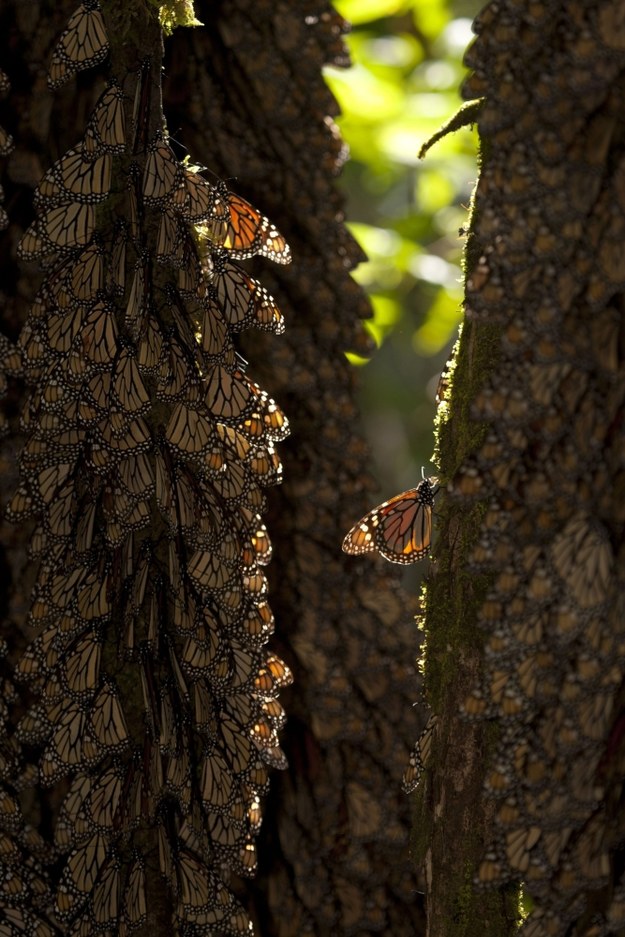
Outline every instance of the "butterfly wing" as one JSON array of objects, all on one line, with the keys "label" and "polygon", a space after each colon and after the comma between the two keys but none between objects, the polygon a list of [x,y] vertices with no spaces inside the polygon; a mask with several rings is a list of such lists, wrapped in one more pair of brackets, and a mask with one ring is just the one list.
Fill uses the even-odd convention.
[{"label": "butterfly wing", "polygon": [[260,254],[279,264],[289,264],[291,259],[290,250],[284,238],[267,218],[243,198],[229,191],[221,182],[215,188],[212,217],[207,224],[208,235],[215,245],[228,251],[233,259],[244,259]]},{"label": "butterfly wing", "polygon": [[380,509],[378,522],[375,532],[375,544],[381,555],[389,561],[399,563],[411,563],[422,559],[428,552],[431,539],[432,517],[431,505],[420,498],[419,489],[413,489],[391,500],[386,507]]},{"label": "butterfly wing", "polygon": [[432,510],[436,479],[425,479],[415,488],[410,489],[379,505],[362,518],[349,532],[343,542],[343,551],[351,555],[358,555],[376,551],[388,561],[403,564],[408,564],[418,561],[427,555],[430,547],[432,528]]}]

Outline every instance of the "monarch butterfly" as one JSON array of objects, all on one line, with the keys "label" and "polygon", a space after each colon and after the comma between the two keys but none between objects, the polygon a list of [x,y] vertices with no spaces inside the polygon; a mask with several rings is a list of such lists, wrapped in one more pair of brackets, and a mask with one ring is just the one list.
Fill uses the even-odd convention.
[{"label": "monarch butterfly", "polygon": [[286,714],[280,703],[274,699],[267,698],[262,702],[261,707],[262,711],[275,729],[281,729],[284,725],[286,721]]},{"label": "monarch butterfly", "polygon": [[185,912],[185,917],[192,916],[193,921],[202,910],[207,910],[215,900],[215,881],[204,861],[198,858],[186,849],[178,849],[175,862],[176,880],[176,890]]},{"label": "monarch butterfly", "polygon": [[[40,763],[41,780],[44,785],[49,786],[66,774],[69,766],[87,763],[96,756],[96,748],[92,741],[85,734],[86,714],[79,704],[68,706],[65,700],[59,704],[62,708],[55,722],[54,730]],[[49,718],[54,718],[51,711]]]},{"label": "monarch butterfly", "polygon": [[174,203],[177,210],[188,223],[196,224],[205,221],[214,213],[215,193],[215,188],[207,182],[199,172],[199,167],[192,167],[183,165],[180,185],[174,194]]},{"label": "monarch butterfly", "polygon": [[95,237],[93,242],[81,253],[71,268],[68,278],[71,291],[76,300],[85,302],[94,299],[98,291],[102,288],[104,281],[104,259],[105,253],[102,245]]},{"label": "monarch butterfly", "polygon": [[266,594],[268,587],[267,579],[263,572],[259,569],[245,569],[242,579],[242,586],[246,592],[257,597]]},{"label": "monarch butterfly", "polygon": [[190,317],[189,313],[183,302],[179,292],[169,284],[166,292],[178,334],[182,341],[182,345],[192,350],[196,343],[194,332],[191,326]]},{"label": "monarch butterfly", "polygon": [[51,626],[34,640],[22,654],[16,666],[14,674],[15,679],[21,681],[29,681],[47,675],[56,662],[58,656],[55,647],[55,643],[58,639],[58,631],[55,626]]},{"label": "monarch butterfly", "polygon": [[510,877],[510,875],[505,863],[505,858],[502,850],[500,848],[487,851],[484,856],[474,880],[476,886],[504,882]]},{"label": "monarch butterfly", "polygon": [[[230,644],[222,658],[215,664],[211,678],[228,685],[228,692],[239,691],[244,687],[250,685],[254,674],[258,668],[258,653],[256,649],[250,650],[239,643],[236,639],[232,637]],[[250,711],[246,713],[246,719],[251,719],[254,715]]]},{"label": "monarch butterfly", "polygon": [[384,828],[386,818],[384,815],[383,808],[375,792],[367,789],[364,785],[355,781],[351,781],[346,784],[343,794],[348,818],[350,837],[357,839],[368,839],[375,835],[378,831]]},{"label": "monarch butterfly", "polygon": [[99,870],[107,858],[108,848],[106,839],[101,834],[94,834],[90,839],[71,853],[64,868],[59,888],[57,892],[56,910],[61,920],[66,920],[75,909],[75,901],[80,900],[91,891],[96,881]]},{"label": "monarch butterfly", "polygon": [[130,291],[128,303],[126,307],[125,322],[126,327],[135,341],[139,336],[145,312],[150,303],[151,291],[151,276],[147,253],[143,251],[135,266],[135,272]]},{"label": "monarch butterfly", "polygon": [[253,439],[257,439],[265,434],[268,440],[274,441],[282,441],[288,437],[290,433],[289,423],[284,413],[274,401],[256,385],[250,382],[250,389],[257,395],[255,411],[238,425],[239,430]]},{"label": "monarch butterfly", "polygon": [[154,372],[158,366],[162,351],[163,340],[158,321],[151,315],[147,315],[143,321],[141,336],[138,347],[137,360],[140,368],[148,373]]},{"label": "monarch butterfly", "polygon": [[112,386],[121,406],[126,412],[137,413],[143,412],[149,408],[150,400],[138,367],[134,353],[128,347],[122,347],[114,364],[112,379]]},{"label": "monarch butterfly", "polygon": [[189,757],[189,753],[185,744],[174,752],[170,754],[167,764],[166,775],[166,787],[176,798],[180,803],[183,810],[188,810],[191,796],[191,767]]},{"label": "monarch butterfly", "polygon": [[507,833],[505,838],[506,842],[506,857],[510,867],[517,873],[524,873],[528,870],[530,863],[532,849],[537,845],[542,835],[542,830],[537,826],[532,826],[527,829],[517,829]]},{"label": "monarch butterfly", "polygon": [[224,470],[211,479],[212,485],[215,491],[223,498],[230,501],[235,501],[240,500],[244,503],[246,503],[253,486],[246,468],[239,463],[233,462],[229,462],[224,466]]},{"label": "monarch butterfly", "polygon": [[159,134],[149,149],[149,154],[145,165],[143,177],[143,194],[146,204],[162,207],[168,202],[181,183],[182,175],[181,166],[174,153],[161,134]]},{"label": "monarch butterfly", "polygon": [[240,370],[236,369],[231,373],[221,366],[216,366],[212,370],[206,380],[205,389],[205,403],[215,418],[225,421],[239,420],[253,403],[253,385],[248,381]]},{"label": "monarch butterfly", "polygon": [[207,223],[206,228],[209,238],[219,247],[226,249],[233,259],[244,259],[260,254],[278,263],[289,264],[291,259],[290,250],[285,240],[269,220],[243,198],[229,191],[223,182],[219,182],[215,188],[215,196],[213,216]]},{"label": "monarch butterfly", "polygon": [[59,493],[69,480],[73,487],[73,474],[75,467],[72,463],[59,463],[43,470],[39,473],[38,480],[38,484],[42,501],[46,504],[51,502],[59,496]]},{"label": "monarch butterfly", "polygon": [[260,520],[260,518],[256,518],[253,532],[251,535],[251,540],[255,555],[256,562],[260,565],[267,565],[270,561],[272,553],[272,545],[266,527]]},{"label": "monarch butterfly", "polygon": [[[0,819],[4,831],[15,834],[19,833],[20,828],[24,823],[23,817],[18,802],[6,791],[0,792]],[[6,859],[7,853],[3,848],[3,860]]]},{"label": "monarch butterfly", "polygon": [[60,87],[75,73],[91,67],[104,60],[108,54],[109,44],[100,7],[98,0],[84,0],[70,18],[53,51],[47,80],[50,91]]},{"label": "monarch butterfly", "polygon": [[228,808],[236,795],[234,788],[234,778],[222,756],[215,752],[211,752],[204,755],[200,785],[203,805],[207,810],[220,813]]},{"label": "monarch butterfly", "polygon": [[262,748],[259,747],[259,755],[264,762],[271,767],[277,770],[285,770],[288,766],[288,762],[284,752],[274,739],[274,743],[270,745],[269,741],[263,744]]},{"label": "monarch butterfly", "polygon": [[61,676],[66,689],[72,699],[92,695],[98,683],[102,644],[101,639],[97,633],[90,633],[78,640],[73,649],[73,653],[64,661],[61,670]]},{"label": "monarch butterfly", "polygon": [[97,931],[116,928],[120,904],[120,862],[118,857],[114,852],[101,874],[92,892],[90,914],[85,915],[88,924],[95,925]]},{"label": "monarch butterfly", "polygon": [[147,135],[149,123],[149,111],[152,86],[151,77],[151,61],[149,57],[142,62],[138,73],[133,107],[132,124],[133,128],[132,149],[133,156],[146,151],[147,144]]},{"label": "monarch butterfly", "polygon": [[196,489],[193,478],[186,479],[184,475],[184,470],[180,470],[179,474],[177,473],[175,479],[173,493],[176,511],[175,522],[178,527],[187,530],[192,530],[197,522],[196,511]]},{"label": "monarch butterfly", "polygon": [[234,364],[235,356],[232,339],[227,324],[220,311],[213,304],[206,300],[203,305],[203,315],[201,329],[201,346],[208,363],[231,366]]},{"label": "monarch butterfly", "polygon": [[222,710],[218,715],[219,736],[221,737],[220,751],[228,766],[229,770],[233,771],[235,775],[244,775],[251,767],[252,757],[255,747],[247,735],[246,730],[226,713]]},{"label": "monarch butterfly", "polygon": [[94,434],[92,441],[91,461],[96,469],[100,469],[119,459],[122,452],[125,457],[134,449],[146,451],[151,448],[151,442],[146,424],[141,418],[131,421],[125,417],[121,419],[120,413],[110,411],[108,419],[100,420],[96,425],[99,435]]},{"label": "monarch butterfly", "polygon": [[[160,741],[161,751],[173,755],[180,748],[180,734],[182,723],[178,703],[178,696],[174,694],[175,687],[172,680],[168,680],[167,685],[162,687],[160,693]],[[188,698],[188,691],[178,664],[177,658],[171,644],[168,645],[170,662],[177,671],[178,683],[182,697]]]},{"label": "monarch butterfly", "polygon": [[434,730],[438,721],[438,716],[432,713],[424,729],[421,733],[410,757],[409,765],[404,774],[402,781],[402,789],[407,795],[416,789],[420,781],[423,771],[428,765],[431,754]]},{"label": "monarch butterfly", "polygon": [[435,495],[438,490],[436,477],[422,479],[416,488],[410,489],[376,507],[355,524],[345,537],[342,545],[343,551],[351,555],[359,555],[377,550],[381,556],[391,562],[409,564],[422,559],[429,552],[432,529],[432,509]]},{"label": "monarch butterfly", "polygon": [[240,331],[252,326],[279,334],[284,331],[284,320],[273,298],[261,284],[236,265],[226,261],[222,252],[213,257],[214,271],[212,284],[215,292],[217,301],[233,331]]},{"label": "monarch butterfly", "polygon": [[[241,876],[248,877],[254,877],[257,867],[257,857],[256,846],[253,841],[248,841],[245,845],[240,848],[237,854],[234,858],[234,868]],[[245,933],[245,929],[241,932]]]},{"label": "monarch butterfly", "polygon": [[78,773],[72,782],[69,790],[61,806],[55,830],[54,838],[56,845],[64,849],[73,845],[77,835],[77,828],[82,819],[81,809],[86,801],[93,784],[93,778],[86,774]]},{"label": "monarch butterfly", "polygon": [[293,683],[293,674],[289,667],[280,658],[273,654],[269,654],[265,661],[265,667],[270,674],[276,687],[285,687]]},{"label": "monarch butterfly", "polygon": [[126,147],[124,96],[115,79],[111,78],[106,89],[100,97],[89,119],[83,142],[83,151],[85,158],[99,157],[103,153],[116,153],[123,152]]},{"label": "monarch butterfly", "polygon": [[119,474],[122,484],[126,487],[128,491],[137,496],[148,495],[154,490],[154,475],[151,463],[144,453],[139,453],[128,456],[119,466]]},{"label": "monarch butterfly", "polygon": [[[93,826],[98,833],[110,833],[117,819],[118,809],[123,803],[124,783],[126,779],[126,767],[120,763],[116,763],[96,779],[90,779],[90,785],[84,797],[87,806],[82,808],[79,815],[89,817]],[[82,806],[79,802],[78,809]]]},{"label": "monarch butterfly", "polygon": [[20,258],[26,260],[36,259],[53,251],[67,252],[84,246],[88,243],[95,228],[95,212],[92,205],[74,202],[51,209],[29,227],[20,240],[17,252]]},{"label": "monarch butterfly", "polygon": [[203,274],[200,262],[196,251],[188,238],[184,242],[182,263],[178,270],[178,287],[182,293],[196,296],[199,288],[203,280]]},{"label": "monarch butterfly", "polygon": [[111,376],[109,371],[95,373],[83,387],[78,410],[81,421],[87,424],[92,423],[106,416],[110,409]]},{"label": "monarch butterfly", "polygon": [[38,585],[42,592],[46,592],[52,604],[59,610],[65,609],[73,599],[75,590],[85,582],[89,571],[81,565],[73,569],[66,568],[61,572],[51,576],[47,582],[40,574]]},{"label": "monarch butterfly", "polygon": [[108,617],[111,611],[111,607],[109,595],[110,585],[110,574],[108,570],[103,574],[96,569],[87,576],[86,583],[77,594],[76,603],[76,609],[80,618],[85,622],[101,617]]},{"label": "monarch butterfly", "polygon": [[16,736],[19,741],[26,744],[39,744],[49,735],[51,727],[47,713],[47,706],[41,702],[31,707],[29,711],[20,719],[16,731]]},{"label": "monarch butterfly", "polygon": [[123,900],[124,904],[123,917],[129,928],[134,930],[146,920],[147,909],[145,879],[145,860],[141,854],[135,852],[129,872]]},{"label": "monarch butterfly", "polygon": [[282,465],[278,456],[270,442],[267,447],[256,449],[253,453],[248,461],[249,467],[262,485],[266,486],[279,484],[282,479]]},{"label": "monarch butterfly", "polygon": [[597,521],[579,511],[572,516],[562,531],[555,537],[551,549],[551,560],[555,569],[579,607],[585,610],[605,602],[608,592],[614,561],[614,557],[605,528]]},{"label": "monarch butterfly", "polygon": [[104,678],[102,687],[93,703],[90,715],[90,728],[97,743],[102,747],[111,750],[118,750],[128,745],[128,732],[122,707],[116,686],[110,678]]},{"label": "monarch butterfly", "polygon": [[173,211],[166,208],[162,211],[157,238],[156,252],[155,256],[158,262],[164,264],[170,264],[175,267],[181,267],[184,262],[185,229]]},{"label": "monarch butterfly", "polygon": [[201,679],[195,683],[193,688],[194,692],[193,704],[194,710],[194,723],[198,731],[204,735],[208,735],[214,735],[215,718],[213,700],[214,689],[212,685],[209,686],[205,679]]},{"label": "monarch butterfly", "polygon": [[187,566],[187,573],[197,584],[202,593],[210,593],[223,588],[232,576],[232,571],[221,562],[217,554],[200,549],[193,554]]},{"label": "monarch butterfly", "polygon": [[220,650],[220,641],[218,632],[209,629],[208,636],[202,627],[201,636],[195,635],[189,635],[182,651],[182,663],[186,672],[190,673],[190,678],[197,678],[216,658]]},{"label": "monarch butterfly", "polygon": [[12,152],[14,145],[13,137],[2,127],[0,127],[0,156],[7,156]]},{"label": "monarch butterfly", "polygon": [[81,145],[67,151],[45,174],[38,186],[35,195],[35,206],[46,204],[50,206],[70,201],[90,203],[100,202],[108,198],[111,182],[112,158],[107,152],[95,159],[86,159]]},{"label": "monarch butterfly", "polygon": [[139,165],[135,162],[132,162],[127,171],[127,186],[129,201],[129,228],[132,238],[138,243],[140,239],[144,216],[144,205],[143,196],[141,190],[141,173]]},{"label": "monarch butterfly", "polygon": [[103,302],[98,302],[85,318],[80,336],[85,357],[94,364],[109,367],[117,348],[117,342],[118,328],[112,308]]},{"label": "monarch butterfly", "polygon": [[212,427],[205,414],[189,408],[180,402],[173,411],[164,434],[171,445],[188,454],[198,454],[208,447],[213,440],[213,432]]},{"label": "monarch butterfly", "polygon": [[84,307],[78,306],[71,309],[67,315],[51,315],[48,321],[48,339],[51,349],[61,354],[67,353],[73,342],[81,327]]},{"label": "monarch butterfly", "polygon": [[109,255],[109,261],[106,279],[106,287],[108,291],[122,297],[125,290],[126,247],[129,235],[129,224],[121,219],[115,223]]}]

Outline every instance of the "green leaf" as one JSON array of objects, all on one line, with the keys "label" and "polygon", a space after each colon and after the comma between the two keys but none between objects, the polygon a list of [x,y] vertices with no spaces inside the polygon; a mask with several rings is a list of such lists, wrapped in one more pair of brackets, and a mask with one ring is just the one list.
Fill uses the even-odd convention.
[{"label": "green leaf", "polygon": [[403,12],[413,5],[408,0],[341,0],[335,5],[342,16],[355,25],[390,16]]},{"label": "green leaf", "polygon": [[418,354],[431,356],[441,351],[455,336],[456,331],[461,319],[461,306],[462,294],[461,290],[440,289],[437,293],[435,301],[430,305],[424,323],[413,333],[412,346]]}]

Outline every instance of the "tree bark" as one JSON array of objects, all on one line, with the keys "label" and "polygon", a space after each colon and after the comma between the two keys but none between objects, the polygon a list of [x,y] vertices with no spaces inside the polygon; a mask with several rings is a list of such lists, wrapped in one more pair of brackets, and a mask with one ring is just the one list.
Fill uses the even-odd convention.
[{"label": "tree bark", "polygon": [[465,85],[465,97],[483,99],[477,122],[481,143],[481,169],[473,200],[467,244],[465,317],[450,385],[438,415],[438,454],[447,490],[439,510],[443,520],[437,565],[427,592],[425,685],[437,720],[430,759],[420,791],[418,815],[428,825],[421,851],[428,866],[428,935],[435,936],[515,933],[515,895],[520,883],[535,906],[521,933],[533,936],[618,933],[622,924],[622,822],[623,552],[623,419],[625,412],[623,211],[625,18],[620,3],[550,2],[546,4],[499,2],[488,5],[474,24],[478,36],[466,57],[473,72]]}]

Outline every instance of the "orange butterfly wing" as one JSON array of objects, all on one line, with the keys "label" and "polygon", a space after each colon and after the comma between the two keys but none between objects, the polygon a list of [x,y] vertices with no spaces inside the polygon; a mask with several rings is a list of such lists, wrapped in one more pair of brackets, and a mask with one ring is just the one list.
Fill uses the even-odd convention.
[{"label": "orange butterfly wing", "polygon": [[376,551],[388,561],[403,564],[413,563],[427,555],[430,547],[432,528],[432,510],[436,478],[425,479],[415,488],[407,490],[375,508],[354,525],[343,541],[343,551],[351,555],[359,555]]}]

